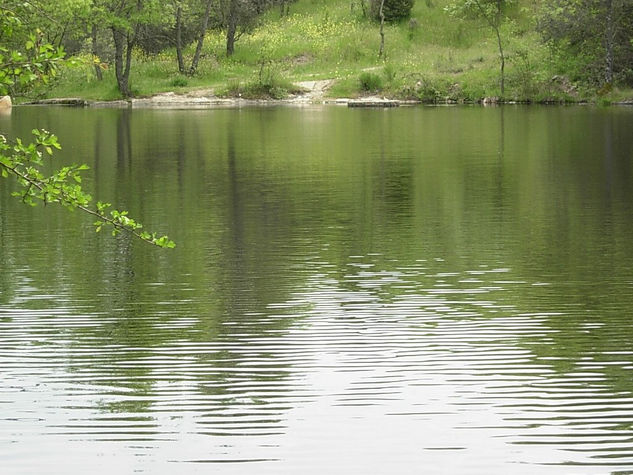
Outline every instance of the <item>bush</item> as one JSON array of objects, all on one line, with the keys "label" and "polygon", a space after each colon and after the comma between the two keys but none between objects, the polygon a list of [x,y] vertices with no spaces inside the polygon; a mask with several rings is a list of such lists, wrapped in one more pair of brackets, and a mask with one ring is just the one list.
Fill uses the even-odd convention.
[{"label": "bush", "polygon": [[[409,17],[415,0],[384,0],[383,13],[385,17],[385,21],[392,22],[401,20]],[[371,0],[371,13],[373,18],[380,20],[380,8],[381,0]]]},{"label": "bush", "polygon": [[185,87],[189,84],[188,83],[187,79],[183,77],[176,77],[170,82],[170,86],[175,87]]},{"label": "bush", "polygon": [[280,85],[259,83],[258,81],[243,83],[232,81],[231,80],[224,95],[231,97],[239,97],[245,99],[274,99],[278,100],[283,99],[288,96],[289,90]]},{"label": "bush", "polygon": [[395,81],[397,74],[395,69],[393,65],[391,64],[386,64],[383,68],[383,75],[387,83],[391,84]]},{"label": "bush", "polygon": [[263,61],[260,65],[260,70],[256,80],[242,83],[238,80],[233,79],[229,80],[225,95],[231,97],[240,97],[246,99],[271,99],[280,100],[285,98],[290,94],[298,94],[306,91],[296,86],[286,79],[279,76],[275,69],[273,64]]},{"label": "bush", "polygon": [[369,92],[381,90],[383,86],[381,77],[377,75],[370,72],[363,72],[359,77],[359,85],[361,90]]}]

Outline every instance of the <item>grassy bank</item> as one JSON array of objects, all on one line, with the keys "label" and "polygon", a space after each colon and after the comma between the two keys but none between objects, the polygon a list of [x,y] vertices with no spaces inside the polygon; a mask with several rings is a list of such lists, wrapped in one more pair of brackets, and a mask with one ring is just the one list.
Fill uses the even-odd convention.
[{"label": "grassy bank", "polygon": [[[300,0],[291,6],[291,15],[280,19],[277,9],[266,13],[256,28],[238,40],[234,57],[226,58],[223,32],[208,32],[198,73],[191,77],[178,74],[175,50],[149,56],[135,52],[130,83],[136,96],[145,96],[167,91],[182,93],[195,89],[211,89],[218,95],[241,95],[245,97],[281,97],[290,91],[294,82],[321,79],[336,79],[328,94],[333,97],[356,97],[373,93],[395,98],[429,101],[478,101],[485,97],[500,96],[499,79],[499,56],[493,31],[480,21],[454,19],[445,10],[448,0],[417,0],[410,21],[385,26],[385,57],[378,59],[380,38],[378,24],[364,17],[360,8],[350,8],[350,0]],[[551,54],[533,32],[533,15],[527,3],[516,7],[511,20],[504,24],[502,30],[507,57],[505,99],[519,101],[567,101],[596,100],[596,93],[570,81],[551,58]],[[113,100],[119,98],[112,65],[106,65],[103,81],[97,81],[90,61],[86,60],[83,66],[64,69],[56,82],[42,93],[49,97],[81,97],[87,99]],[[602,94],[598,99],[604,102],[623,100],[633,96],[631,91],[612,90]]]}]

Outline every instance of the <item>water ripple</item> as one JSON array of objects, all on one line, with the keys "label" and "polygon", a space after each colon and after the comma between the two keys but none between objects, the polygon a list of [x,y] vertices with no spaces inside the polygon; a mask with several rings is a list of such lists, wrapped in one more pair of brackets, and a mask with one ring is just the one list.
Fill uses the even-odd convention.
[{"label": "water ripple", "polygon": [[[0,310],[0,360],[3,369],[0,402],[3,412],[0,442],[10,448],[38,439],[89,441],[93,444],[123,444],[136,456],[154,457],[168,445],[208,438],[208,456],[201,456],[189,447],[190,458],[165,450],[165,459],[194,465],[256,463],[265,472],[291,466],[296,458],[331,452],[330,439],[337,444],[336,458],[350,451],[350,439],[371,447],[373,443],[363,431],[378,424],[392,440],[391,456],[405,457],[410,464],[428,457],[445,463],[444,454],[472,454],[483,437],[490,445],[481,455],[489,466],[513,466],[517,473],[556,467],[622,467],[633,463],[631,414],[633,399],[629,391],[613,392],[608,385],[608,373],[631,368],[631,350],[617,350],[578,358],[534,353],[535,344],[548,346],[560,331],[551,325],[552,319],[570,318],[566,312],[523,312],[504,302],[503,295],[510,288],[531,284],[516,279],[500,280],[498,275],[511,273],[506,269],[424,274],[411,267],[389,271],[355,260],[349,267],[355,269],[338,281],[324,262],[311,262],[321,271],[312,273],[306,288],[287,301],[267,304],[267,312],[255,312],[238,319],[226,320],[206,331],[201,325],[207,317],[159,313],[137,316],[120,337],[121,318],[116,314],[83,313],[72,308],[25,310],[23,298]],[[307,437],[313,445],[290,454],[282,448]],[[604,324],[582,325],[578,331],[601,329]],[[153,335],[160,338],[156,344],[147,344]],[[398,450],[401,444],[408,448],[406,455]]]}]

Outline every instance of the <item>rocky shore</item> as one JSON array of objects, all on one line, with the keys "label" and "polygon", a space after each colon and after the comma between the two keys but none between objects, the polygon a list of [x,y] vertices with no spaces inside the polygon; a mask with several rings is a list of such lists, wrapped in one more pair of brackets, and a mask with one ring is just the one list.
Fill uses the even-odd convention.
[{"label": "rocky shore", "polygon": [[[305,92],[295,94],[283,99],[248,99],[240,97],[220,97],[215,94],[213,89],[200,89],[181,94],[170,92],[160,93],[150,97],[132,98],[123,100],[105,101],[93,101],[80,98],[56,98],[39,100],[22,104],[24,105],[56,105],[80,107],[115,108],[160,108],[183,109],[228,108],[255,106],[279,105],[337,104],[352,107],[374,107],[381,108],[407,105],[420,104],[420,101],[411,101],[397,100],[374,96],[370,96],[359,98],[326,98],[325,94],[335,80],[326,80],[298,82],[296,85]],[[478,102],[485,106],[496,105],[503,103],[497,97],[489,97]],[[633,101],[625,101],[612,104],[617,105],[633,105]]]},{"label": "rocky shore", "polygon": [[110,101],[94,101],[78,98],[62,98],[44,99],[25,103],[22,105],[56,105],[78,107],[116,108],[169,108],[176,109],[217,108],[224,107],[228,108],[269,105],[298,105],[321,104],[337,104],[352,107],[396,107],[401,104],[418,103],[414,101],[400,101],[374,96],[353,99],[347,98],[325,99],[325,94],[334,81],[330,80],[322,80],[318,81],[306,81],[295,84],[305,92],[299,94],[295,94],[283,99],[249,99],[238,97],[218,97],[212,89],[203,89],[195,90],[182,94],[171,92],[162,93],[149,97]]}]

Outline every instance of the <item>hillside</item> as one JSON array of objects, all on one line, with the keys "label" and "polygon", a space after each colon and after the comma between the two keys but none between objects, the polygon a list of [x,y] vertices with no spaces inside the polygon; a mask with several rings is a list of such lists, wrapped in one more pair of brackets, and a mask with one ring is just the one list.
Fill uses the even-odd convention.
[{"label": "hillside", "polygon": [[[358,2],[347,0],[300,0],[290,6],[290,15],[281,17],[277,8],[267,11],[252,29],[241,36],[231,59],[225,56],[225,32],[211,29],[206,36],[199,69],[193,77],[178,74],[175,50],[166,50],[152,56],[135,50],[130,82],[135,96],[145,96],[170,91],[181,93],[203,88],[219,95],[280,98],[292,91],[299,81],[333,80],[327,94],[332,97],[353,97],[371,94],[433,102],[460,101],[478,101],[485,97],[500,96],[499,52],[494,31],[481,20],[457,18],[448,12],[449,0],[417,0],[409,20],[385,26],[385,55],[379,59],[380,36],[378,23],[364,16]],[[592,97],[595,92],[570,80],[534,31],[535,3],[515,4],[500,29],[506,59],[504,99],[521,101],[577,101]],[[110,100],[119,98],[112,65],[104,63],[104,81],[96,81],[90,59],[86,56],[83,65],[65,69],[56,83],[44,93],[49,97],[77,96],[88,99]],[[627,93],[612,91],[614,98]],[[193,44],[186,53],[193,56]]]}]

